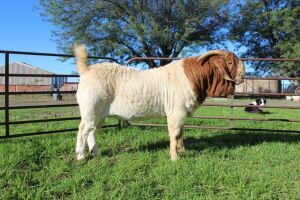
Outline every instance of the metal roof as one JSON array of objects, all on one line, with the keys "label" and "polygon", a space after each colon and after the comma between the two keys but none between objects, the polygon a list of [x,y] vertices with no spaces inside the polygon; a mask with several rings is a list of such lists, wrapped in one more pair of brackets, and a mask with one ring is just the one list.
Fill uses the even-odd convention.
[{"label": "metal roof", "polygon": [[[12,74],[55,74],[53,73],[48,71],[31,65],[23,62],[14,62],[9,64],[9,72]],[[10,77],[9,79],[10,85],[51,85],[51,77]],[[0,73],[4,73],[4,66],[3,64],[0,68]],[[4,77],[0,77],[0,84],[4,84]]]}]

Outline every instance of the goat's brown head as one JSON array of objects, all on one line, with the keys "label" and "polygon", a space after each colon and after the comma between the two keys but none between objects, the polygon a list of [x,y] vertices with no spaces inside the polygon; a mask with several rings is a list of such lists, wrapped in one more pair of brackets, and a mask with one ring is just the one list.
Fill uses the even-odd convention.
[{"label": "goat's brown head", "polygon": [[184,59],[184,67],[185,73],[191,82],[200,102],[204,100],[206,96],[227,96],[233,94],[235,85],[242,83],[245,75],[245,68],[243,62],[233,53],[228,51],[220,50],[212,50],[198,57]]}]

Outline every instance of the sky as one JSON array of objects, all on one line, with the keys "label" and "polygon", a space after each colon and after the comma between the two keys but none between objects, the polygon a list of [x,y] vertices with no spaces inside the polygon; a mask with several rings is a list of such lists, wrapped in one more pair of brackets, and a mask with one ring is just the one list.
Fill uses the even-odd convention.
[{"label": "sky", "polygon": [[[57,53],[62,53],[57,50],[55,42],[51,40],[51,31],[55,29],[50,23],[44,20],[40,15],[40,11],[34,7],[39,6],[39,0],[0,0],[1,9],[0,10],[0,50],[8,50],[21,51],[34,52]],[[54,57],[23,55],[10,55],[10,62],[24,62],[29,64],[46,70],[54,73],[69,74],[73,71],[76,71],[73,58],[65,62],[61,62],[58,58]],[[0,54],[0,65],[4,65],[4,54]]]}]

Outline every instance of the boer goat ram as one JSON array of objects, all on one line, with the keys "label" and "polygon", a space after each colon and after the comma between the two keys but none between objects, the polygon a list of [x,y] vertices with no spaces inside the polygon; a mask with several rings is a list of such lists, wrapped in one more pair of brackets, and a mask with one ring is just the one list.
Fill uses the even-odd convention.
[{"label": "boer goat ram", "polygon": [[85,47],[81,45],[74,48],[80,79],[76,96],[80,108],[81,120],[77,137],[76,153],[78,161],[84,158],[84,151],[86,140],[90,151],[94,155],[100,154],[95,139],[95,132],[101,121],[108,116],[114,116],[118,118],[128,120],[137,117],[159,115],[167,117],[169,137],[170,137],[170,154],[171,160],[176,160],[177,154],[184,149],[183,140],[183,132],[182,130],[186,116],[192,114],[199,104],[203,102],[206,97],[219,96],[227,96],[234,92],[235,84],[242,83],[245,72],[244,64],[234,53],[222,50],[214,50],[202,55],[198,57],[185,58],[162,67],[148,70],[142,71],[111,63],[101,63],[88,66],[87,61],[87,51]]}]

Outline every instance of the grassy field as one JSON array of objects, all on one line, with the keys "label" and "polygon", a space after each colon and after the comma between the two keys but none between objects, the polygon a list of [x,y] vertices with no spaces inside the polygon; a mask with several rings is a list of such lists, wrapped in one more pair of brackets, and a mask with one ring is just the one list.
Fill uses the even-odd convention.
[{"label": "grassy field", "polygon": [[[0,141],[0,199],[300,199],[300,134],[267,132],[226,131],[210,130],[185,130],[185,144],[187,149],[176,162],[171,162],[168,155],[169,147],[169,139],[165,128],[146,128],[131,127],[122,129],[114,128],[98,131],[97,138],[102,156],[93,158],[89,156],[84,161],[76,162],[74,153],[76,132],[60,134],[9,139]],[[266,109],[270,114],[262,116],[244,113],[242,108],[235,109],[215,107],[204,107],[197,110],[195,115],[202,116],[223,116],[269,118],[295,118],[300,119],[300,110]],[[188,119],[186,123],[190,125],[246,127],[257,128],[299,130],[299,123],[210,120]],[[26,110],[11,110],[11,120],[23,120],[78,116],[78,108],[74,107]],[[78,120],[61,122],[37,124],[17,125],[11,127],[11,133],[20,133],[68,128],[72,128],[78,126]],[[165,123],[164,117],[145,121],[153,123]],[[111,124],[117,121],[113,119],[108,119],[106,123]],[[5,133],[2,125],[0,135]],[[4,115],[2,111],[0,118],[2,122]],[[242,100],[241,103],[246,103],[250,100]],[[273,101],[280,105],[286,103]]]}]

